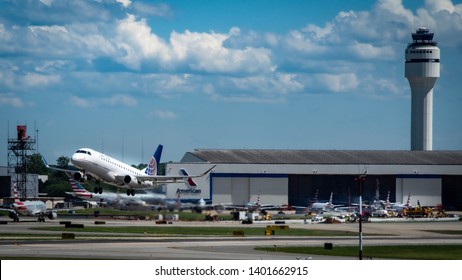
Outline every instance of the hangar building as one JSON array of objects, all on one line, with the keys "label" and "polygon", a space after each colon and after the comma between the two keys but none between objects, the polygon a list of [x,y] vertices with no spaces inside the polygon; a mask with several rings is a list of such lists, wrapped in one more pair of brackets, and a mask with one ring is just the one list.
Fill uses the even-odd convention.
[{"label": "hangar building", "polygon": [[260,199],[260,204],[307,206],[317,196],[320,201],[327,201],[332,191],[334,203],[347,205],[358,201],[358,184],[357,179],[360,174],[366,174],[363,191],[363,199],[367,201],[375,198],[378,192],[380,199],[385,200],[389,192],[391,202],[406,202],[408,195],[411,194],[411,203],[432,206],[442,204],[447,210],[462,210],[462,151],[366,151],[344,150],[242,150],[200,149],[192,152],[187,152],[179,163],[168,163],[166,169],[167,174],[178,174],[183,167],[189,174],[199,174],[216,164],[212,172],[205,176],[193,179],[197,186],[189,186],[185,184],[169,185],[167,189],[167,197],[174,198],[180,196],[182,200],[196,200],[202,198],[213,203],[229,203],[240,205]]}]

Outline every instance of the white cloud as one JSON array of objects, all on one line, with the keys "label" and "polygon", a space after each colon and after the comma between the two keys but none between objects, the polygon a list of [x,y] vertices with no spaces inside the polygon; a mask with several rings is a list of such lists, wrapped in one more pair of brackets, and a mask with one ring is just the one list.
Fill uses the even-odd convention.
[{"label": "white cloud", "polygon": [[228,34],[211,32],[207,33],[192,32],[188,30],[182,33],[173,31],[170,35],[169,43],[165,42],[162,38],[153,33],[147,22],[143,19],[138,20],[134,15],[129,15],[123,20],[119,21],[117,28],[117,35],[115,39],[115,43],[119,49],[123,51],[123,55],[116,58],[119,62],[132,69],[136,70],[140,70],[143,63],[158,65],[160,67],[171,71],[184,68],[185,67],[195,71],[227,73],[242,72],[252,73],[259,71],[268,71],[272,68],[271,53],[268,49],[248,47],[241,49],[233,49],[225,47],[224,43],[227,39],[238,31],[233,27]]},{"label": "white cloud", "polygon": [[87,100],[74,95],[69,98],[69,101],[71,104],[76,106],[79,107],[87,108],[91,106],[91,103]]},{"label": "white cloud", "polygon": [[178,116],[174,112],[166,110],[156,110],[152,112],[151,115],[154,116],[159,119],[168,120],[176,119]]},{"label": "white cloud", "polygon": [[104,98],[84,98],[73,95],[69,97],[69,102],[73,105],[84,108],[95,108],[101,106],[121,106],[132,107],[137,106],[138,102],[132,96],[119,94],[108,97]]},{"label": "white cloud", "polygon": [[131,0],[116,0],[117,3],[119,3],[125,8],[129,7],[131,4],[132,3]]},{"label": "white cloud", "polygon": [[326,88],[331,92],[339,93],[342,92],[350,92],[354,90],[358,87],[359,83],[357,76],[353,73],[344,73],[340,74],[319,74],[315,75],[315,83],[321,85],[321,87]]},{"label": "white cloud", "polygon": [[26,106],[25,102],[19,97],[13,94],[0,94],[0,105],[4,105],[13,107],[17,108],[21,108]]},{"label": "white cloud", "polygon": [[51,6],[53,2],[53,0],[40,0],[40,2],[47,6]]},{"label": "white cloud", "polygon": [[163,39],[151,32],[151,28],[149,27],[144,19],[137,21],[135,15],[128,14],[126,18],[118,22],[116,29],[117,34],[115,39],[115,43],[119,49],[123,51],[124,55],[116,58],[121,63],[134,70],[139,70],[143,61],[146,60],[156,60],[162,63],[170,61],[171,57],[167,46]]},{"label": "white cloud", "polygon": [[134,98],[128,95],[124,95],[118,94],[120,95],[114,95],[108,98],[104,98],[96,102],[105,105],[115,106],[120,105],[131,107],[137,106],[138,102]]},{"label": "white cloud", "polygon": [[28,87],[38,87],[47,86],[52,84],[56,84],[60,82],[60,76],[58,75],[44,75],[33,73],[26,73],[22,78],[21,80],[21,84]]},{"label": "white cloud", "polygon": [[356,57],[372,61],[377,59],[382,60],[389,60],[396,59],[398,55],[401,55],[401,53],[396,53],[392,46],[375,46],[371,44],[359,43],[354,43],[347,48],[356,56]]},{"label": "white cloud", "polygon": [[[200,32],[192,30],[174,31],[163,37],[150,27],[149,15],[168,17],[172,15],[172,9],[166,4],[150,5],[127,0],[119,0],[110,4],[93,1],[76,4],[72,1],[70,12],[60,1],[46,1],[47,6],[39,3],[40,7],[60,12],[65,11],[59,18],[48,21],[32,13],[34,9],[27,9],[27,16],[42,25],[28,25],[9,21],[6,15],[0,26],[0,53],[5,54],[0,61],[0,85],[18,97],[32,87],[37,91],[54,86],[61,92],[67,91],[74,95],[69,100],[81,106],[90,107],[96,104],[107,106],[137,106],[137,100],[127,94],[138,93],[173,98],[183,94],[202,93],[210,96],[221,95],[223,99],[241,102],[251,102],[255,99],[276,100],[289,94],[306,93],[333,93],[356,92],[365,88],[364,83],[376,80],[391,81],[393,73],[384,72],[391,62],[402,63],[403,49],[410,40],[410,31],[421,25],[426,25],[436,33],[436,39],[440,45],[455,48],[462,46],[462,26],[462,5],[447,1],[428,1],[416,11],[406,8],[402,0],[381,0],[376,2],[372,9],[366,11],[350,10],[341,11],[333,18],[321,26],[307,22],[305,27],[281,33],[243,31],[245,26],[231,27],[228,32]],[[375,90],[394,94],[403,89],[383,83],[374,84]],[[79,97],[82,91],[99,92],[101,97],[84,99]],[[80,18],[74,10],[80,6],[91,15]],[[114,95],[113,92],[124,92],[128,95]],[[10,53],[16,54],[15,59],[7,58]]]}]

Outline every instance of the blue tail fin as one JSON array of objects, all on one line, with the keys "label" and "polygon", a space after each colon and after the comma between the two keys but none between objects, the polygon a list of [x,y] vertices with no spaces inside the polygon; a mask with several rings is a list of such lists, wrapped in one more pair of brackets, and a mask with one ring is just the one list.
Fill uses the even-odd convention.
[{"label": "blue tail fin", "polygon": [[145,170],[145,174],[150,175],[157,175],[157,168],[160,161],[163,148],[163,145],[159,145],[151,158],[151,159],[146,169]]}]

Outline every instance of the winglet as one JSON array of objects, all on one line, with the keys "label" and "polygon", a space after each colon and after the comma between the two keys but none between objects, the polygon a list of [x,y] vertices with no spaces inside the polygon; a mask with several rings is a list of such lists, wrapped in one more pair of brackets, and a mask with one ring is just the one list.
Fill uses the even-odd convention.
[{"label": "winglet", "polygon": [[49,168],[49,166],[44,156],[42,154],[41,159],[42,157],[42,161],[47,168]]},{"label": "winglet", "polygon": [[211,168],[207,170],[203,173],[198,176],[200,177],[204,176],[213,170],[216,166],[217,165],[212,166]]}]

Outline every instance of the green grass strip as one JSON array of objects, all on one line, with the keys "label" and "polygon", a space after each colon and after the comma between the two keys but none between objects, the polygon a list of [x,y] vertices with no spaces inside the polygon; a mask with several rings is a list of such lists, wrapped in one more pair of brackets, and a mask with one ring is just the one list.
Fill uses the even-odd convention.
[{"label": "green grass strip", "polygon": [[[397,259],[426,260],[462,260],[462,245],[400,245],[398,246],[365,246],[363,249],[363,259],[372,258]],[[357,257],[359,253],[357,246],[335,246],[334,244],[333,249],[324,249],[324,247],[260,247],[255,250],[259,250],[275,252],[282,252],[307,255],[321,255],[336,256]]]},{"label": "green grass strip", "polygon": [[[120,227],[96,226],[87,226],[83,228],[47,227],[36,227],[30,229],[39,230],[69,232],[109,233],[116,234],[138,234],[161,235],[181,235],[204,236],[233,236],[237,232],[243,232],[243,236],[261,236],[265,234],[265,228],[255,228],[239,227],[235,228],[221,227],[198,227],[152,226],[133,227],[133,226]],[[275,230],[275,235],[280,236],[356,236],[357,233],[345,231],[329,231],[317,230],[295,229],[290,228],[283,230]]]}]

